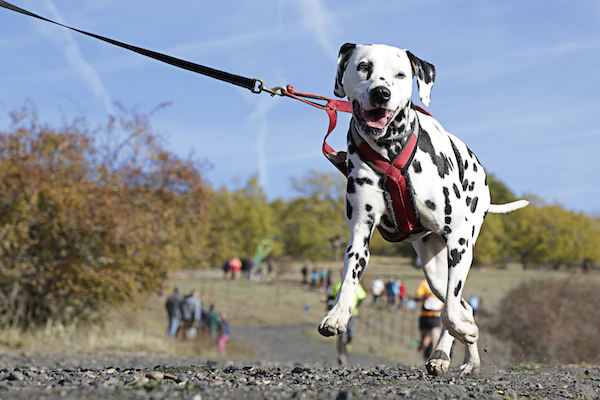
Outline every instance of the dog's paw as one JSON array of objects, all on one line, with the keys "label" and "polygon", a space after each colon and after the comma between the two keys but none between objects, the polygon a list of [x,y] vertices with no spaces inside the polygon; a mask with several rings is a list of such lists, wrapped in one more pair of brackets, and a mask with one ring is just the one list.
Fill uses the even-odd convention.
[{"label": "dog's paw", "polygon": [[440,350],[435,350],[432,354],[426,364],[427,371],[430,375],[437,376],[441,376],[443,373],[447,372],[450,364],[450,359],[447,354]]},{"label": "dog's paw", "polygon": [[322,335],[327,337],[345,333],[346,331],[346,324],[341,324],[339,319],[332,316],[327,316],[321,323],[318,328],[318,332]]},{"label": "dog's paw", "polygon": [[470,362],[464,364],[460,366],[459,373],[459,377],[464,377],[469,375],[473,376],[478,374],[480,369],[480,367],[479,363]]}]

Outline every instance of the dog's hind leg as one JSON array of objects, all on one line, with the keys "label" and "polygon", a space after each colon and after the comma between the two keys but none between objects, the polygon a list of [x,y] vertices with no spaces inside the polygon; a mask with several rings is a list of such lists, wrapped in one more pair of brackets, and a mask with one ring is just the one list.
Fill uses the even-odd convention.
[{"label": "dog's hind leg", "polygon": [[[446,297],[448,278],[448,254],[446,242],[438,235],[433,233],[412,244],[421,261],[424,274],[428,281],[431,289],[438,298],[444,301]],[[434,351],[432,352],[426,365],[429,374],[439,376],[448,370],[450,363],[450,352],[454,339],[444,328],[436,346]]]},{"label": "dog's hind leg", "polygon": [[473,247],[461,239],[457,240],[453,240],[453,236],[449,235],[447,243],[448,247],[448,290],[444,310],[442,313],[442,321],[447,331],[467,347],[465,355],[465,361],[461,368],[460,374],[464,375],[478,372],[480,364],[479,356],[477,346],[477,342],[479,338],[479,330],[475,322],[472,309],[468,303],[462,297],[462,293],[464,286],[472,261],[472,251]]}]

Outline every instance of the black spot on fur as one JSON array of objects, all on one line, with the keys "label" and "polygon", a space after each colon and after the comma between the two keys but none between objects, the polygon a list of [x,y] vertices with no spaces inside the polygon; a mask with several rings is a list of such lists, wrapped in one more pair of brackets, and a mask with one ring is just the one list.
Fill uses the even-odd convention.
[{"label": "black spot on fur", "polygon": [[455,289],[454,292],[455,297],[458,297],[458,295],[462,286],[462,281],[459,280],[458,284]]},{"label": "black spot on fur", "polygon": [[450,227],[449,226],[445,226],[444,229],[443,229],[446,234],[450,234],[452,231]]},{"label": "black spot on fur", "polygon": [[412,164],[415,173],[420,173],[422,172],[422,168],[420,162],[417,160],[413,160]]},{"label": "black spot on fur", "polygon": [[368,212],[372,210],[372,206],[368,204],[365,206],[366,211]]},{"label": "black spot on fur", "polygon": [[472,237],[474,237],[475,233],[475,226],[473,226],[472,229]]},{"label": "black spot on fur", "polygon": [[466,191],[468,186],[469,185],[468,180],[466,180],[466,179],[462,181],[462,187],[463,191]]},{"label": "black spot on fur", "polygon": [[458,187],[455,182],[453,185],[454,192],[457,198],[460,199],[461,195],[460,197],[460,192]]},{"label": "black spot on fur", "polygon": [[[462,163],[462,158],[460,153],[452,140],[450,138],[450,140],[455,157],[456,158],[459,170],[459,178],[461,182],[463,181],[464,177],[464,169]],[[461,196],[456,196],[459,197]]]},{"label": "black spot on fur", "polygon": [[444,212],[445,210],[445,215],[451,215],[452,211],[452,209],[450,201],[449,190],[447,187],[443,187],[443,191],[445,202],[445,207]]},{"label": "black spot on fur", "polygon": [[364,186],[365,184],[370,185],[374,184],[373,183],[373,181],[369,178],[356,178],[355,183],[360,186]]},{"label": "black spot on fur", "polygon": [[446,224],[450,224],[451,222],[451,217],[447,216],[445,218],[445,222]]},{"label": "black spot on fur", "polygon": [[461,261],[462,257],[462,253],[459,252],[458,249],[452,249],[450,252],[448,260],[449,269],[454,267]]},{"label": "black spot on fur", "polygon": [[466,241],[466,239],[462,238],[459,239],[459,244],[464,245],[465,245]]},{"label": "black spot on fur", "polygon": [[466,205],[469,206],[470,206],[472,199],[472,198],[468,196],[466,199]]},{"label": "black spot on fur", "polygon": [[349,201],[347,199],[346,202],[346,208],[347,218],[352,220],[353,208]]},{"label": "black spot on fur", "polygon": [[366,262],[365,258],[360,258],[359,261],[358,260],[360,266],[364,268],[366,266]]},{"label": "black spot on fur", "polygon": [[478,172],[478,170],[477,163],[474,163],[473,166],[473,170],[474,172]]},{"label": "black spot on fur", "polygon": [[436,206],[434,202],[430,200],[426,200],[425,203],[427,207],[433,211],[435,211],[436,207]]},{"label": "black spot on fur", "polygon": [[355,167],[351,160],[347,160],[347,168],[349,174],[354,168]]},{"label": "black spot on fur", "polygon": [[355,193],[356,189],[355,186],[355,182],[353,177],[349,177],[348,179],[347,186],[347,193]]},{"label": "black spot on fur", "polygon": [[477,207],[478,199],[478,197],[475,197],[472,202],[471,204],[471,208],[470,209],[472,213],[474,213]]},{"label": "black spot on fur", "polygon": [[471,191],[473,191],[475,186],[475,182],[473,180],[469,186],[468,190]]},{"label": "black spot on fur", "polygon": [[442,178],[449,174],[449,168],[450,170],[448,159],[443,153],[436,154],[436,153],[429,135],[426,131],[421,129],[419,133],[419,138],[418,145],[420,150],[428,153],[430,157],[433,164],[437,166],[439,176]]}]

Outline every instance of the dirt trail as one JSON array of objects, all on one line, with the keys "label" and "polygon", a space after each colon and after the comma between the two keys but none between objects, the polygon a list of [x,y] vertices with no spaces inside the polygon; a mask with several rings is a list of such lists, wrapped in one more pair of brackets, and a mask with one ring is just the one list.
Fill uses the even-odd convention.
[{"label": "dirt trail", "polygon": [[[300,324],[296,325],[276,326],[236,326],[233,340],[245,344],[256,356],[258,360],[295,365],[302,365],[306,364],[324,366],[337,366],[336,345],[336,338],[330,338],[324,341],[318,340],[309,334],[316,330],[315,324]],[[349,354],[348,359],[348,365],[361,365],[370,366],[384,364],[386,363],[379,359],[357,354]]]}]

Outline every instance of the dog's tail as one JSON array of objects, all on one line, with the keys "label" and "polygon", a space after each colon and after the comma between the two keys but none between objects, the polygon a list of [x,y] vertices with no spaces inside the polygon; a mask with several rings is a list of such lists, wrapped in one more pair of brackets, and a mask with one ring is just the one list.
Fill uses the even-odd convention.
[{"label": "dog's tail", "polygon": [[488,213],[499,214],[505,214],[525,207],[530,203],[526,200],[518,200],[513,202],[505,204],[490,204],[488,209]]}]

